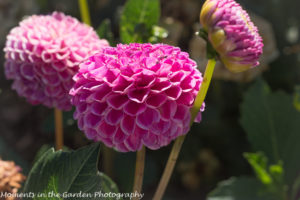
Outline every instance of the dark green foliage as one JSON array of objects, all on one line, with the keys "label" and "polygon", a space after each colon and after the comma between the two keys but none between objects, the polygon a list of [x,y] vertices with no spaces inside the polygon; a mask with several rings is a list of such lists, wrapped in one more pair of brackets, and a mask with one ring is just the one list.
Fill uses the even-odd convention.
[{"label": "dark green foliage", "polygon": [[117,186],[105,175],[97,170],[97,166],[99,154],[100,146],[99,144],[92,144],[94,145],[87,146],[75,151],[66,152],[60,151],[54,151],[54,149],[48,150],[34,165],[28,177],[24,190],[26,192],[32,192],[35,194],[41,194],[48,195],[48,197],[36,197],[36,199],[62,199],[62,197],[49,197],[49,192],[51,193],[63,195],[64,193],[75,194],[80,192],[93,195],[88,199],[104,199],[99,197],[94,196],[95,192],[103,191],[103,193],[108,192],[118,192]]},{"label": "dark green foliage", "polygon": [[[242,116],[240,122],[247,133],[249,141],[255,151],[262,151],[258,153],[247,153],[245,156],[255,172],[257,177],[256,181],[263,185],[259,191],[255,189],[250,193],[258,195],[263,191],[270,198],[272,197],[280,199],[285,199],[289,196],[293,200],[295,200],[297,192],[300,188],[299,179],[300,160],[299,159],[300,146],[298,144],[300,137],[299,131],[300,129],[300,112],[297,111],[293,102],[293,96],[282,92],[271,92],[267,84],[260,79],[246,92],[244,101],[241,107]],[[226,186],[222,185],[211,194],[213,196],[225,194],[223,191],[227,191],[231,199],[237,199],[241,200],[249,198],[247,193],[241,194],[239,198],[236,193],[235,182],[238,182],[239,190],[247,188],[255,188],[251,182],[238,178],[233,182]],[[252,197],[250,199],[260,199]]]},{"label": "dark green foliage", "polygon": [[111,46],[114,46],[114,36],[111,30],[111,21],[108,19],[104,19],[106,20],[103,20],[99,27],[98,27],[96,31],[100,38],[103,39],[109,40],[108,41]]},{"label": "dark green foliage", "polygon": [[271,197],[269,194],[264,191],[263,190],[263,186],[259,181],[254,178],[248,177],[241,177],[239,178],[232,178],[226,181],[221,182],[218,186],[218,188],[211,193],[208,198],[208,200],[281,200],[283,199]]},{"label": "dark green foliage", "polygon": [[299,154],[300,150],[300,144],[299,146],[300,136],[299,132],[300,128],[300,112],[297,111],[293,105],[293,100],[292,96],[282,92],[276,92],[272,93],[267,85],[262,81],[258,81],[248,91],[245,96],[245,100],[241,107],[242,113],[241,123],[246,131],[250,142],[256,151],[263,151],[269,159],[271,163],[277,163],[282,160],[285,171],[285,179],[287,184],[292,184],[295,180],[297,174],[299,174],[300,164]]},{"label": "dark green foliage", "polygon": [[138,43],[147,42],[152,35],[152,27],[157,24],[160,17],[160,5],[159,0],[143,0],[145,1],[137,0],[128,0],[124,7],[123,13],[121,17],[120,26],[120,31],[121,39],[123,43],[129,43],[136,42]]}]

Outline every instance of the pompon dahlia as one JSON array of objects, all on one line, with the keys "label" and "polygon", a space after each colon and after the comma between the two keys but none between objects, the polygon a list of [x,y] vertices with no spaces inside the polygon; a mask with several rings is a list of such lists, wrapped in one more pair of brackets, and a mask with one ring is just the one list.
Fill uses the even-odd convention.
[{"label": "pompon dahlia", "polygon": [[42,104],[48,107],[56,107],[63,110],[67,110],[71,109],[70,96],[67,94],[74,83],[72,79],[73,75],[78,71],[79,63],[88,57],[97,52],[102,48],[108,46],[107,40],[100,40],[94,30],[90,27],[81,23],[76,19],[59,12],[55,12],[50,15],[34,15],[20,22],[19,26],[12,29],[8,35],[4,50],[6,59],[5,68],[6,77],[13,80],[12,88],[16,90],[19,95],[24,97],[32,104]]},{"label": "pompon dahlia", "polygon": [[258,60],[262,52],[263,45],[261,36],[259,35],[257,27],[253,24],[245,10],[243,10],[241,6],[233,0],[206,0],[202,8],[200,15],[200,21],[204,29],[208,34],[208,38],[212,45],[219,54],[221,60],[230,71],[236,72],[240,72],[256,66],[259,64]]},{"label": "pompon dahlia", "polygon": [[[80,71],[74,76],[75,84],[69,93],[73,96],[72,103],[77,107],[73,117],[78,120],[78,125],[80,129],[84,131],[87,137],[95,141],[102,141],[108,146],[123,152],[140,150],[143,145],[151,149],[157,149],[168,144],[174,139],[179,136],[187,133],[190,127],[190,110],[202,82],[202,77],[200,72],[196,68],[196,63],[190,59],[188,53],[182,52],[178,48],[162,44],[133,44],[125,45],[119,44],[116,48],[110,47],[104,49],[100,53],[96,54],[80,65]],[[201,112],[199,112],[198,120],[200,120]]]}]

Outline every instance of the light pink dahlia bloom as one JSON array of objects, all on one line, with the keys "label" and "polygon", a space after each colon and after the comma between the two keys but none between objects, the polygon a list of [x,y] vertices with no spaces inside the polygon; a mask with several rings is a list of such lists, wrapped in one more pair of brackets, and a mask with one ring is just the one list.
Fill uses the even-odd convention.
[{"label": "light pink dahlia bloom", "polygon": [[107,40],[100,40],[94,30],[90,27],[81,23],[76,19],[58,12],[55,12],[50,15],[33,15],[20,22],[19,26],[12,29],[8,35],[4,50],[6,59],[5,68],[6,77],[13,80],[12,88],[16,90],[19,95],[24,97],[32,104],[42,104],[48,107],[56,107],[63,110],[69,110],[71,107],[69,92],[74,83],[72,79],[73,75],[78,71],[79,63],[88,57],[97,52],[102,48],[108,46]]},{"label": "light pink dahlia bloom", "polygon": [[219,54],[221,60],[230,71],[236,72],[240,72],[256,66],[259,64],[259,58],[262,53],[263,45],[261,36],[259,35],[257,27],[253,24],[245,10],[243,10],[241,6],[233,0],[206,0],[202,8],[200,15],[200,21],[208,35],[208,38],[212,45]]},{"label": "light pink dahlia bloom", "polygon": [[[190,109],[202,82],[202,77],[200,72],[196,68],[196,63],[190,59],[188,53],[182,52],[178,48],[162,44],[135,44],[125,45],[119,44],[116,48],[111,47],[105,48],[102,52],[90,57],[87,61],[80,65],[80,71],[74,76],[75,84],[69,93],[73,96],[72,101],[76,108],[74,118],[78,120],[78,125],[80,129],[84,131],[87,137],[95,141],[102,141],[108,146],[123,152],[140,150],[143,145],[151,149],[157,149],[168,144],[174,139],[179,136],[187,133],[190,127]],[[201,112],[199,112],[198,120],[200,120]]]}]

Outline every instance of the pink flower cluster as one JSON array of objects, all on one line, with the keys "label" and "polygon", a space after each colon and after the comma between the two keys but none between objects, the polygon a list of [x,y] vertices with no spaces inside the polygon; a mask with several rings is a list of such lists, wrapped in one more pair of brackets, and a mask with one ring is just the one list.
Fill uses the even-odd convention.
[{"label": "pink flower cluster", "polygon": [[74,77],[75,84],[69,93],[73,96],[72,103],[77,107],[73,117],[78,120],[78,125],[80,129],[84,131],[87,137],[95,141],[102,141],[108,146],[123,152],[140,150],[143,145],[151,149],[157,149],[168,144],[174,139],[179,136],[187,133],[190,127],[190,109],[199,90],[202,80],[201,74],[196,68],[196,63],[190,59],[188,53],[182,52],[178,48],[162,44],[135,44],[125,45],[119,44],[116,48],[108,47],[91,57],[80,65],[79,71]]},{"label": "pink flower cluster", "polygon": [[4,49],[6,61],[5,66],[5,73],[7,78],[13,80],[12,88],[16,90],[19,95],[25,97],[31,104],[42,104],[49,107],[56,107],[63,110],[68,110],[71,108],[70,97],[68,93],[74,83],[72,79],[73,75],[78,71],[78,67],[80,62],[97,52],[104,47],[109,45],[106,40],[100,40],[94,30],[90,27],[81,23],[76,19],[58,12],[48,15],[34,15],[20,22],[19,26],[12,29],[8,35],[6,44]]},{"label": "pink flower cluster", "polygon": [[262,39],[258,32],[257,27],[253,24],[245,10],[243,10],[241,6],[233,0],[207,0],[203,6],[200,15],[200,21],[204,28],[208,33],[209,40],[215,49],[219,54],[222,61],[228,69],[234,72],[240,72],[256,66],[259,64],[259,58],[262,53],[263,47]]}]

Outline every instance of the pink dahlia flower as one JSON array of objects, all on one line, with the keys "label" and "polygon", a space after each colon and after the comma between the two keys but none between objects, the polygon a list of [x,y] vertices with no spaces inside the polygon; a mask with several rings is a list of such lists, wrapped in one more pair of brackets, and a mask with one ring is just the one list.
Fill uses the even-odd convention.
[{"label": "pink dahlia flower", "polygon": [[258,60],[262,52],[263,46],[262,39],[259,34],[256,26],[251,21],[246,11],[237,3],[233,0],[207,0],[203,6],[200,15],[200,21],[208,35],[208,38],[212,45],[219,54],[221,60],[230,71],[236,72],[240,72],[256,66],[260,63]]},{"label": "pink dahlia flower", "polygon": [[63,110],[68,110],[71,108],[70,97],[68,93],[74,82],[72,79],[73,75],[78,71],[79,63],[88,57],[97,52],[102,48],[108,46],[107,40],[100,40],[94,30],[90,27],[81,23],[76,19],[58,12],[49,15],[34,15],[20,22],[19,26],[12,29],[8,35],[4,50],[6,59],[5,68],[6,77],[13,80],[12,88],[16,90],[19,95],[24,97],[32,104],[42,104],[49,107],[56,107]]},{"label": "pink dahlia flower", "polygon": [[[196,63],[190,59],[188,53],[182,52],[178,48],[162,44],[135,44],[125,45],[119,44],[116,48],[110,47],[106,48],[100,53],[96,54],[80,65],[80,71],[74,76],[75,84],[69,93],[73,96],[72,101],[76,108],[74,118],[78,120],[78,125],[80,129],[84,131],[87,137],[95,141],[102,141],[108,146],[123,152],[140,150],[143,145],[151,149],[157,149],[168,144],[178,136],[186,134],[189,130],[191,117],[190,110],[202,82],[202,77],[200,72],[196,68]],[[200,120],[201,111],[199,113],[198,120]]]}]

